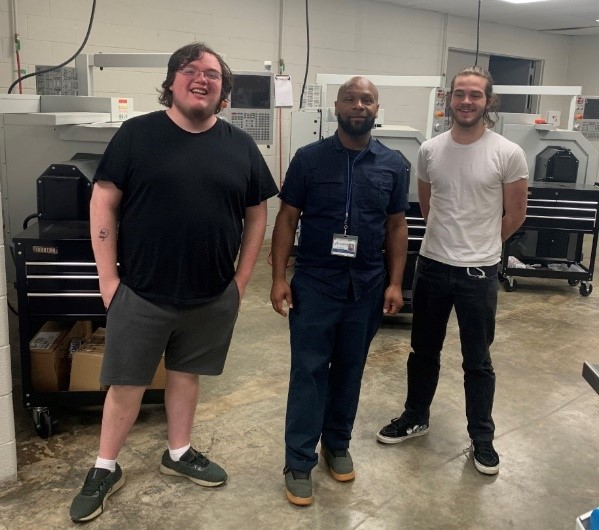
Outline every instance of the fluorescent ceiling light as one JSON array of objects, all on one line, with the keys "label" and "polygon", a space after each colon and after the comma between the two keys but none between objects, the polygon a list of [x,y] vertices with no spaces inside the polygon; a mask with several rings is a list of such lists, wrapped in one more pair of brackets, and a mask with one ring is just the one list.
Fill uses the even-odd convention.
[{"label": "fluorescent ceiling light", "polygon": [[547,0],[500,0],[502,1],[514,4],[523,4],[537,2],[549,1]]}]

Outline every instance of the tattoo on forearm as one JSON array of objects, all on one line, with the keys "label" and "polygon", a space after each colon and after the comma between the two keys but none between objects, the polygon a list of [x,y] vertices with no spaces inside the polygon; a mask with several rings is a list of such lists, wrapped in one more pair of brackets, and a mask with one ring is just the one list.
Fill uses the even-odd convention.
[{"label": "tattoo on forearm", "polygon": [[99,231],[99,237],[102,241],[106,240],[109,235],[109,230],[104,228]]}]

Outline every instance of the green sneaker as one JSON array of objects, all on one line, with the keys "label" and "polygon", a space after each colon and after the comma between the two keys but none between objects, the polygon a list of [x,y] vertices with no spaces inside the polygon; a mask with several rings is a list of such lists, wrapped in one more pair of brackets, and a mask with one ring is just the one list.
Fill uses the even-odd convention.
[{"label": "green sneaker", "polygon": [[78,522],[90,521],[102,513],[107,499],[114,493],[123,486],[125,479],[120,466],[116,463],[116,468],[114,472],[100,468],[92,468],[88,473],[83,486],[80,492],[73,500],[70,509],[70,516],[73,521]]},{"label": "green sneaker", "polygon": [[325,460],[329,468],[330,473],[333,478],[338,481],[343,482],[352,481],[355,477],[355,473],[351,456],[348,449],[338,450],[329,450],[325,445],[321,443],[321,453]]},{"label": "green sneaker", "polygon": [[292,504],[300,506],[307,506],[312,504],[313,500],[311,474],[309,473],[299,471],[286,468],[284,469],[286,492],[285,490],[287,498]]},{"label": "green sneaker", "polygon": [[173,461],[167,449],[162,456],[160,470],[163,474],[175,476],[182,476],[199,485],[210,487],[221,486],[227,479],[227,473],[217,464],[212,462],[201,453],[190,447],[190,449],[183,455],[179,461]]}]

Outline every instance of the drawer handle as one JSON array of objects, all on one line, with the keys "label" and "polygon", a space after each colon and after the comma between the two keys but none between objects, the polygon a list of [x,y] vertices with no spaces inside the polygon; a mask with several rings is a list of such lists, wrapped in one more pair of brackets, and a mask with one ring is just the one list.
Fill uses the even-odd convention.
[{"label": "drawer handle", "polygon": [[84,280],[88,280],[99,279],[98,275],[38,275],[32,274],[27,276],[28,279],[62,279],[77,280],[79,279]]},{"label": "drawer handle", "polygon": [[34,293],[27,293],[27,297],[75,297],[83,298],[92,297],[101,297],[101,294],[99,292],[95,293],[40,293],[36,292]]},{"label": "drawer handle", "polygon": [[95,267],[97,263],[93,262],[49,262],[33,261],[35,262],[26,261],[26,266],[84,266]]}]

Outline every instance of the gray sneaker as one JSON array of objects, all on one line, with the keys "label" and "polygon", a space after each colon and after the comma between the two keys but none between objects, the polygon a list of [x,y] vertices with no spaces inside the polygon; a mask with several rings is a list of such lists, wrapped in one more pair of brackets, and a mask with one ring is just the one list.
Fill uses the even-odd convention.
[{"label": "gray sneaker", "polygon": [[355,477],[355,473],[352,458],[348,449],[340,450],[329,450],[325,445],[321,443],[321,453],[325,460],[329,468],[330,473],[333,478],[338,481],[343,482],[352,481]]},{"label": "gray sneaker", "polygon": [[201,453],[190,447],[190,449],[183,455],[179,461],[172,461],[168,450],[165,451],[161,461],[160,470],[163,474],[175,476],[182,476],[187,478],[196,484],[209,487],[213,487],[221,485],[227,480],[227,473],[217,464],[212,462]]},{"label": "gray sneaker", "polygon": [[300,506],[307,506],[312,504],[313,500],[311,474],[308,472],[303,472],[286,468],[284,469],[286,492],[285,490],[287,498],[292,504]]},{"label": "gray sneaker", "polygon": [[116,468],[114,472],[100,468],[91,468],[87,475],[83,486],[80,492],[73,500],[70,509],[70,516],[73,521],[78,522],[90,521],[102,513],[107,499],[114,493],[123,486],[125,479],[120,466],[116,463]]}]

